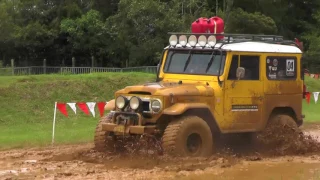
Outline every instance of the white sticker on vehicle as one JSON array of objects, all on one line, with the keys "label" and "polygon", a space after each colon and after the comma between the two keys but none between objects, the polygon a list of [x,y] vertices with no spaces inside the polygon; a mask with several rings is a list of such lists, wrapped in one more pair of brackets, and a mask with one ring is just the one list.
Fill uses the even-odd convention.
[{"label": "white sticker on vehicle", "polygon": [[292,59],[287,59],[286,62],[286,68],[287,72],[293,72],[294,70],[294,60]]},{"label": "white sticker on vehicle", "polygon": [[292,59],[287,59],[286,62],[286,75],[289,76],[294,76],[294,71],[295,67],[294,69],[295,64],[294,66],[294,60]]}]

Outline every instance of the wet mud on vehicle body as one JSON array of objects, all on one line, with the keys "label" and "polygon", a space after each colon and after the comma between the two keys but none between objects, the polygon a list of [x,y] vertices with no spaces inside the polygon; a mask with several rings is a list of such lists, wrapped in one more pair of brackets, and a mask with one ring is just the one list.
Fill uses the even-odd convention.
[{"label": "wet mud on vehicle body", "polygon": [[103,151],[113,148],[119,137],[138,136],[145,134],[155,135],[161,140],[163,149],[170,154],[186,156],[206,156],[214,153],[216,137],[220,134],[248,134],[253,137],[258,133],[265,131],[271,124],[283,124],[297,129],[303,122],[302,108],[303,92],[303,80],[301,68],[301,59],[302,51],[296,42],[283,40],[282,36],[268,35],[196,33],[170,33],[169,46],[164,49],[162,57],[158,66],[157,78],[154,83],[130,86],[115,92],[115,99],[109,102],[104,109],[111,112],[99,122],[96,129],[95,142],[96,149]]}]

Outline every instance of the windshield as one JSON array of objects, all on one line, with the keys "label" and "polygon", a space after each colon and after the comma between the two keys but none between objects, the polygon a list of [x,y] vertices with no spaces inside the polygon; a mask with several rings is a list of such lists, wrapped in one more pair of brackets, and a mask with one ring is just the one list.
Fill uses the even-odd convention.
[{"label": "windshield", "polygon": [[219,72],[220,63],[221,61],[221,64],[220,75],[224,74],[223,73],[225,62],[225,52],[222,52],[222,58],[221,60],[221,55],[219,51],[192,50],[190,54],[190,50],[169,50],[166,60],[165,66],[163,71],[166,73],[187,74],[208,75],[215,75],[217,76]]}]

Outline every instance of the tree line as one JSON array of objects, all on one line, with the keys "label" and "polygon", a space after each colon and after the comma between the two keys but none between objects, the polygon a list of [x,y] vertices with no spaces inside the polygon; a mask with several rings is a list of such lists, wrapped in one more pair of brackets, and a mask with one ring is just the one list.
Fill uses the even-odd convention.
[{"label": "tree line", "polygon": [[311,69],[317,70],[320,63],[319,59],[320,41],[320,0],[314,0],[0,0],[0,59],[2,66],[10,65],[10,59],[15,59],[16,66],[32,66],[41,65],[45,58],[48,66],[71,66],[73,56],[76,60],[76,66],[90,66],[93,57],[96,66],[118,67],[150,65],[156,65],[161,57],[162,49],[168,45],[168,32],[190,32],[192,22],[200,17],[221,16],[225,22],[225,33],[246,33],[283,35],[287,40],[297,38],[303,41],[305,54],[304,64]]}]

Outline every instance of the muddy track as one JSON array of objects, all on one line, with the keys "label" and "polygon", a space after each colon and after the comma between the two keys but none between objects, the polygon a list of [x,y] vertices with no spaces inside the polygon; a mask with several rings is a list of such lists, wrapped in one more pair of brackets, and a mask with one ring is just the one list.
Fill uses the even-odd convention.
[{"label": "muddy track", "polygon": [[320,136],[320,124],[311,125],[303,128],[304,135],[290,134],[281,132],[281,134],[272,133],[272,137],[268,133],[265,137],[268,141],[268,144],[273,136],[277,139],[275,147],[269,148],[256,147],[239,140],[232,142],[222,143],[215,154],[207,158],[188,158],[170,157],[162,154],[156,144],[150,146],[146,149],[141,148],[132,152],[133,146],[127,147],[132,151],[124,151],[120,153],[100,153],[93,150],[93,144],[88,144],[68,145],[52,147],[27,149],[19,149],[0,152],[0,179],[112,179],[222,179],[268,179],[273,178],[277,179],[281,178],[286,179],[320,179],[320,138],[315,136]]}]

